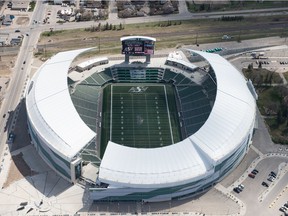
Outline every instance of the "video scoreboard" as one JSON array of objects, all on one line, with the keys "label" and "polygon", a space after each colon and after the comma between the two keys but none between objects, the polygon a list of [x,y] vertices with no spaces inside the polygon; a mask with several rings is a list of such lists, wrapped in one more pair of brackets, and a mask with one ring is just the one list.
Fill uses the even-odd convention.
[{"label": "video scoreboard", "polygon": [[122,40],[122,54],[137,55],[153,55],[154,53],[154,47],[155,41],[147,39],[148,38],[129,38],[131,39]]}]

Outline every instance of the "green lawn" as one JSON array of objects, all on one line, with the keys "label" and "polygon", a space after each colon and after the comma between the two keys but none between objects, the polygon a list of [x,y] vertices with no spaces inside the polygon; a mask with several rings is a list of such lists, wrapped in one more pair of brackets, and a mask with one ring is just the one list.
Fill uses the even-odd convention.
[{"label": "green lawn", "polygon": [[106,87],[103,93],[103,120],[101,138],[101,157],[103,156],[107,143],[110,140],[116,143],[131,147],[142,148],[152,148],[166,146],[180,141],[181,139],[174,90],[173,85],[155,84],[137,84],[113,84]]}]

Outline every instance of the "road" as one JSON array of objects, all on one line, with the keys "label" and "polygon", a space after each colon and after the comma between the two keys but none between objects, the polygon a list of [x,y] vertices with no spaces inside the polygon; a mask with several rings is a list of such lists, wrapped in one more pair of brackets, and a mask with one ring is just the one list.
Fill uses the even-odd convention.
[{"label": "road", "polygon": [[[2,116],[10,110],[14,112],[19,102],[24,95],[24,84],[27,78],[30,64],[32,60],[33,54],[33,47],[37,44],[38,40],[41,30],[35,29],[27,29],[26,33],[33,34],[33,37],[26,36],[25,35],[17,57],[14,68],[12,70],[12,74],[10,78],[10,83],[1,106],[0,116]],[[3,151],[7,137],[4,132],[4,128],[9,115],[7,115],[0,124],[0,130],[1,128],[0,137],[0,155],[3,156]],[[45,10],[45,5],[41,2],[37,2],[36,6],[34,11],[38,11],[32,15],[32,19],[42,19],[43,13],[44,8]],[[15,116],[11,116],[11,121],[8,122],[13,123]],[[15,111],[13,114],[15,115]]]}]

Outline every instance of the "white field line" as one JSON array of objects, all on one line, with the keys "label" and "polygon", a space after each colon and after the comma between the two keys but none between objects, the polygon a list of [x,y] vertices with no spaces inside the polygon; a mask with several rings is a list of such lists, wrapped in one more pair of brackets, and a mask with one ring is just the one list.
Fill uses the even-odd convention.
[{"label": "white field line", "polygon": [[174,143],[174,139],[172,130],[170,117],[170,113],[168,105],[168,102],[166,90],[166,86],[164,85],[165,98],[167,111],[169,124],[171,137],[172,143],[173,145]]},{"label": "white field line", "polygon": [[110,101],[111,99],[110,115],[110,141],[112,141],[112,112],[113,108],[112,110],[113,104],[113,98],[112,100],[113,94],[113,85],[111,85],[111,96]]}]

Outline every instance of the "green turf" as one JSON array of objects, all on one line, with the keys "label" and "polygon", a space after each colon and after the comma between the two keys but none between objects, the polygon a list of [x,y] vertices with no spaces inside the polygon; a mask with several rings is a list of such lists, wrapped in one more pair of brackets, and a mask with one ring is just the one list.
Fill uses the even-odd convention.
[{"label": "green turf", "polygon": [[[101,137],[101,157],[103,156],[108,140],[127,146],[139,148],[152,148],[166,146],[180,141],[181,139],[174,91],[174,87],[172,85],[164,84],[140,84],[113,84],[106,87],[103,93],[103,106],[102,115],[103,119]],[[146,90],[139,92],[134,92],[140,89],[136,87],[139,87]]]}]

